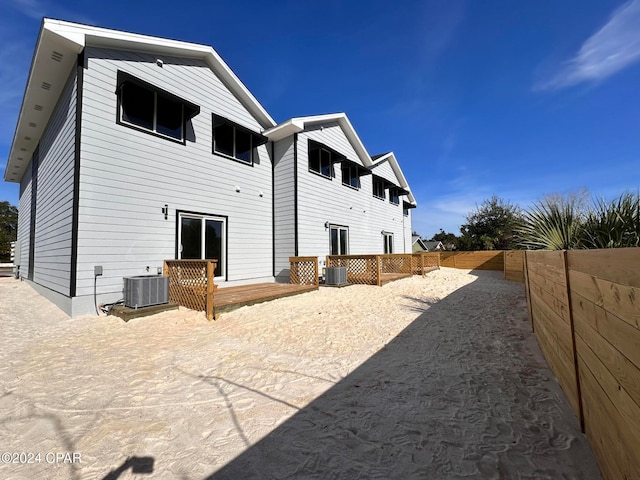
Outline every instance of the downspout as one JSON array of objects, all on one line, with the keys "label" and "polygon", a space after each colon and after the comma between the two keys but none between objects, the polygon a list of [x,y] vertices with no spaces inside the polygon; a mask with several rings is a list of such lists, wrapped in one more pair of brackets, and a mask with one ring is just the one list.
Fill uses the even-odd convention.
[{"label": "downspout", "polygon": [[272,265],[272,275],[275,279],[276,273],[275,243],[275,230],[276,232],[275,224],[276,220],[275,219],[275,142],[271,142],[271,159],[272,167],[271,178],[272,184],[271,182],[272,194],[271,193],[272,201]]},{"label": "downspout", "polygon": [[69,296],[72,298],[76,296],[77,290],[77,263],[78,241],[79,209],[80,169],[81,147],[81,129],[83,88],[85,61],[84,49],[78,56],[76,69],[76,99],[75,122],[74,168],[73,187],[72,214],[71,258],[70,273],[70,287]]}]

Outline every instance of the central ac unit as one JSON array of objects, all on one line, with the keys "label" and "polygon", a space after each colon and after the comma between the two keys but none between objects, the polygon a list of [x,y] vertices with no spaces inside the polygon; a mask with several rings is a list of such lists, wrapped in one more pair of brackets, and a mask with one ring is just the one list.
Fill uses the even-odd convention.
[{"label": "central ac unit", "polygon": [[347,284],[347,267],[327,267],[325,273],[325,285],[338,286]]},{"label": "central ac unit", "polygon": [[155,275],[150,276],[133,276],[124,278],[124,302],[126,307],[135,308],[145,307],[154,305],[165,304],[169,302],[169,276]]}]

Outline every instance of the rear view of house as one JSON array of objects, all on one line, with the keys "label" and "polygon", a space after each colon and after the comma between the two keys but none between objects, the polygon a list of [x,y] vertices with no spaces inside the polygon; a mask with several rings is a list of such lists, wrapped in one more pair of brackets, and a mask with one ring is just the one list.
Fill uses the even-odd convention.
[{"label": "rear view of house", "polygon": [[5,181],[20,183],[19,222],[16,261],[21,277],[72,316],[95,312],[95,304],[120,300],[124,276],[158,274],[164,259],[217,259],[216,282],[222,286],[287,279],[288,256],[411,251],[411,210],[416,204],[393,153],[371,158],[344,114],[297,118],[278,125],[211,47],[47,19],[43,20],[5,174]]},{"label": "rear view of house", "polygon": [[415,207],[415,202],[393,153],[371,157],[344,113],[289,119],[264,133],[274,144],[275,251],[276,278],[288,278],[288,258],[293,255],[312,256],[411,252],[411,208]]}]

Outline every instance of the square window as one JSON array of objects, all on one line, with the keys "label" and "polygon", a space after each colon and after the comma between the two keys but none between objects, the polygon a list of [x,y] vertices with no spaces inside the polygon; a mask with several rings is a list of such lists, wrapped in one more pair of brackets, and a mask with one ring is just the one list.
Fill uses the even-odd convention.
[{"label": "square window", "polygon": [[325,177],[330,178],[334,177],[333,172],[332,159],[334,155],[331,151],[310,142],[309,145],[309,170],[317,173]]},{"label": "square window", "polygon": [[351,165],[346,165],[348,166],[343,166],[342,171],[342,183],[353,188],[358,189],[360,188],[360,179],[358,175],[358,167]]},{"label": "square window", "polygon": [[253,165],[254,161],[254,150],[258,147],[268,142],[268,138],[260,134],[253,132],[249,129],[218,115],[212,113],[213,133],[213,153],[219,154],[239,161],[246,164]]}]

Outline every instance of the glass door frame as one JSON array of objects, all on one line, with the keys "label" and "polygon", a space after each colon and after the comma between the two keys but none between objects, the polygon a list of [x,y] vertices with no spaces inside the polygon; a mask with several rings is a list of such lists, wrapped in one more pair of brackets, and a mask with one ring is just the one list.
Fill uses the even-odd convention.
[{"label": "glass door frame", "polygon": [[[222,258],[220,267],[221,275],[215,277],[216,280],[222,280],[226,281],[228,278],[228,217],[223,215],[218,215],[199,212],[186,211],[182,210],[176,210],[176,238],[175,259],[182,259],[181,237],[182,229],[182,218],[200,219],[203,223],[207,220],[212,220],[222,222],[222,233],[221,237],[222,243]],[[201,228],[202,237],[201,246],[201,259],[204,259],[204,254],[206,246],[205,239],[206,228]]]},{"label": "glass door frame", "polygon": [[[350,250],[349,245],[349,227],[344,225],[330,224],[329,227],[329,249],[330,255],[348,255]],[[341,242],[341,232],[346,232],[346,240],[345,242],[346,252],[334,253],[332,251],[332,231],[337,231],[337,239],[338,249],[341,250],[340,246]]]}]

